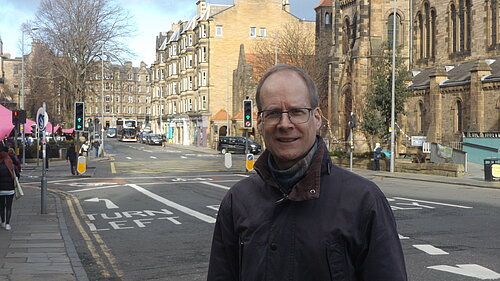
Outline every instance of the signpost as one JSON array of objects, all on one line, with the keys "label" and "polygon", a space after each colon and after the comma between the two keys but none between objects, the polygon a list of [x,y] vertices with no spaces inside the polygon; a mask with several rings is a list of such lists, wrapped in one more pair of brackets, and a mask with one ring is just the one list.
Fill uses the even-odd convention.
[{"label": "signpost", "polygon": [[46,103],[44,102],[42,107],[38,109],[36,118],[37,122],[36,122],[38,130],[42,131],[42,166],[41,189],[41,214],[47,214],[47,183],[46,174],[47,166],[46,143],[46,125],[47,127],[49,117],[46,111]]},{"label": "signpost", "polygon": [[252,154],[247,154],[246,157],[246,167],[247,171],[253,171],[254,167],[254,155]]},{"label": "signpost", "polygon": [[86,171],[86,157],[84,156],[80,156],[78,157],[77,168],[77,172],[80,174],[84,174]]}]

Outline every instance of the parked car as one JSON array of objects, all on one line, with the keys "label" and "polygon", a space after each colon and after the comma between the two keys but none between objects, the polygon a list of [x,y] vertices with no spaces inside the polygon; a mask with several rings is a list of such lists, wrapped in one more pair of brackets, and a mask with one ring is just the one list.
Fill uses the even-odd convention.
[{"label": "parked car", "polygon": [[116,128],[112,127],[109,127],[107,130],[107,137],[110,138],[115,138],[116,136]]},{"label": "parked car", "polygon": [[245,153],[245,145],[247,139],[248,141],[248,149],[250,153],[255,154],[259,154],[262,150],[261,145],[257,143],[250,139],[244,137],[228,136],[223,137],[219,137],[219,144],[218,142],[217,150],[224,154],[228,152],[233,153]]},{"label": "parked car", "polygon": [[138,140],[141,143],[147,143],[147,136],[153,132],[149,130],[144,130],[142,131],[141,131],[139,135]]},{"label": "parked car", "polygon": [[159,134],[149,134],[146,138],[146,143],[149,145],[161,145],[162,143],[162,136]]}]

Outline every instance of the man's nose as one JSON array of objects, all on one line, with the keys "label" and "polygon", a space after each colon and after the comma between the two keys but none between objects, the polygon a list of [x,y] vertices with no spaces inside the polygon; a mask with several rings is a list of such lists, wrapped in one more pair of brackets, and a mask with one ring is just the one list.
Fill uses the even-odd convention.
[{"label": "man's nose", "polygon": [[282,114],[280,120],[278,124],[278,126],[289,127],[293,126],[293,123],[291,122],[290,115],[289,116],[288,112],[282,112]]}]

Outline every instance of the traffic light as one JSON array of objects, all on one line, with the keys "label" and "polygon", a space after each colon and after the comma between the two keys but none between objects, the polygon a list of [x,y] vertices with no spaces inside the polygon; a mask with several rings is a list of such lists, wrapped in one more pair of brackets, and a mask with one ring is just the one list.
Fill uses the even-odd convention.
[{"label": "traffic light", "polygon": [[84,126],[85,118],[84,114],[85,110],[84,102],[75,102],[74,115],[74,130],[77,131],[84,131]]},{"label": "traffic light", "polygon": [[243,100],[243,116],[244,118],[243,123],[243,127],[246,129],[251,129],[252,127],[252,104],[252,100]]},{"label": "traffic light", "polygon": [[12,113],[12,124],[15,125],[19,124],[19,110],[13,110]]},{"label": "traffic light", "polygon": [[352,129],[356,126],[356,115],[353,113],[351,113],[350,118],[348,122],[348,126]]},{"label": "traffic light", "polygon": [[26,111],[24,110],[19,110],[19,123],[21,124],[25,124],[26,122]]}]

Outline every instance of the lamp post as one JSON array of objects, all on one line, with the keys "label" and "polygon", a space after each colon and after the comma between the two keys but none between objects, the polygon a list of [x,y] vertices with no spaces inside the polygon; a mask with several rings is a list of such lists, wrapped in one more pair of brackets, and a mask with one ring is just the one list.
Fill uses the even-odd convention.
[{"label": "lamp post", "polygon": [[396,35],[397,29],[396,23],[397,13],[397,0],[394,0],[393,22],[392,55],[392,78],[391,101],[391,149],[390,168],[390,172],[394,174],[395,158],[395,127],[394,129],[395,123],[395,74],[396,52]]},{"label": "lamp post", "polygon": [[[24,110],[25,108],[25,104],[24,83],[24,35],[26,30],[22,28],[22,36],[21,40],[22,40],[21,44],[22,52],[21,56],[22,60],[22,79],[21,96],[22,94],[21,103],[21,109]],[[22,135],[22,164],[24,168],[25,166],[25,124],[23,124]],[[36,28],[31,28],[31,32],[32,31],[38,30],[37,26]]]},{"label": "lamp post", "polygon": [[[102,146],[101,153],[102,153],[101,156],[104,156],[104,62],[102,58],[101,59],[101,148]],[[103,53],[101,50],[101,54]]]},{"label": "lamp post", "polygon": [[104,61],[103,57],[104,53],[102,47],[100,56],[101,62],[101,123],[101,145],[100,143],[101,149],[101,155],[104,156]]}]

